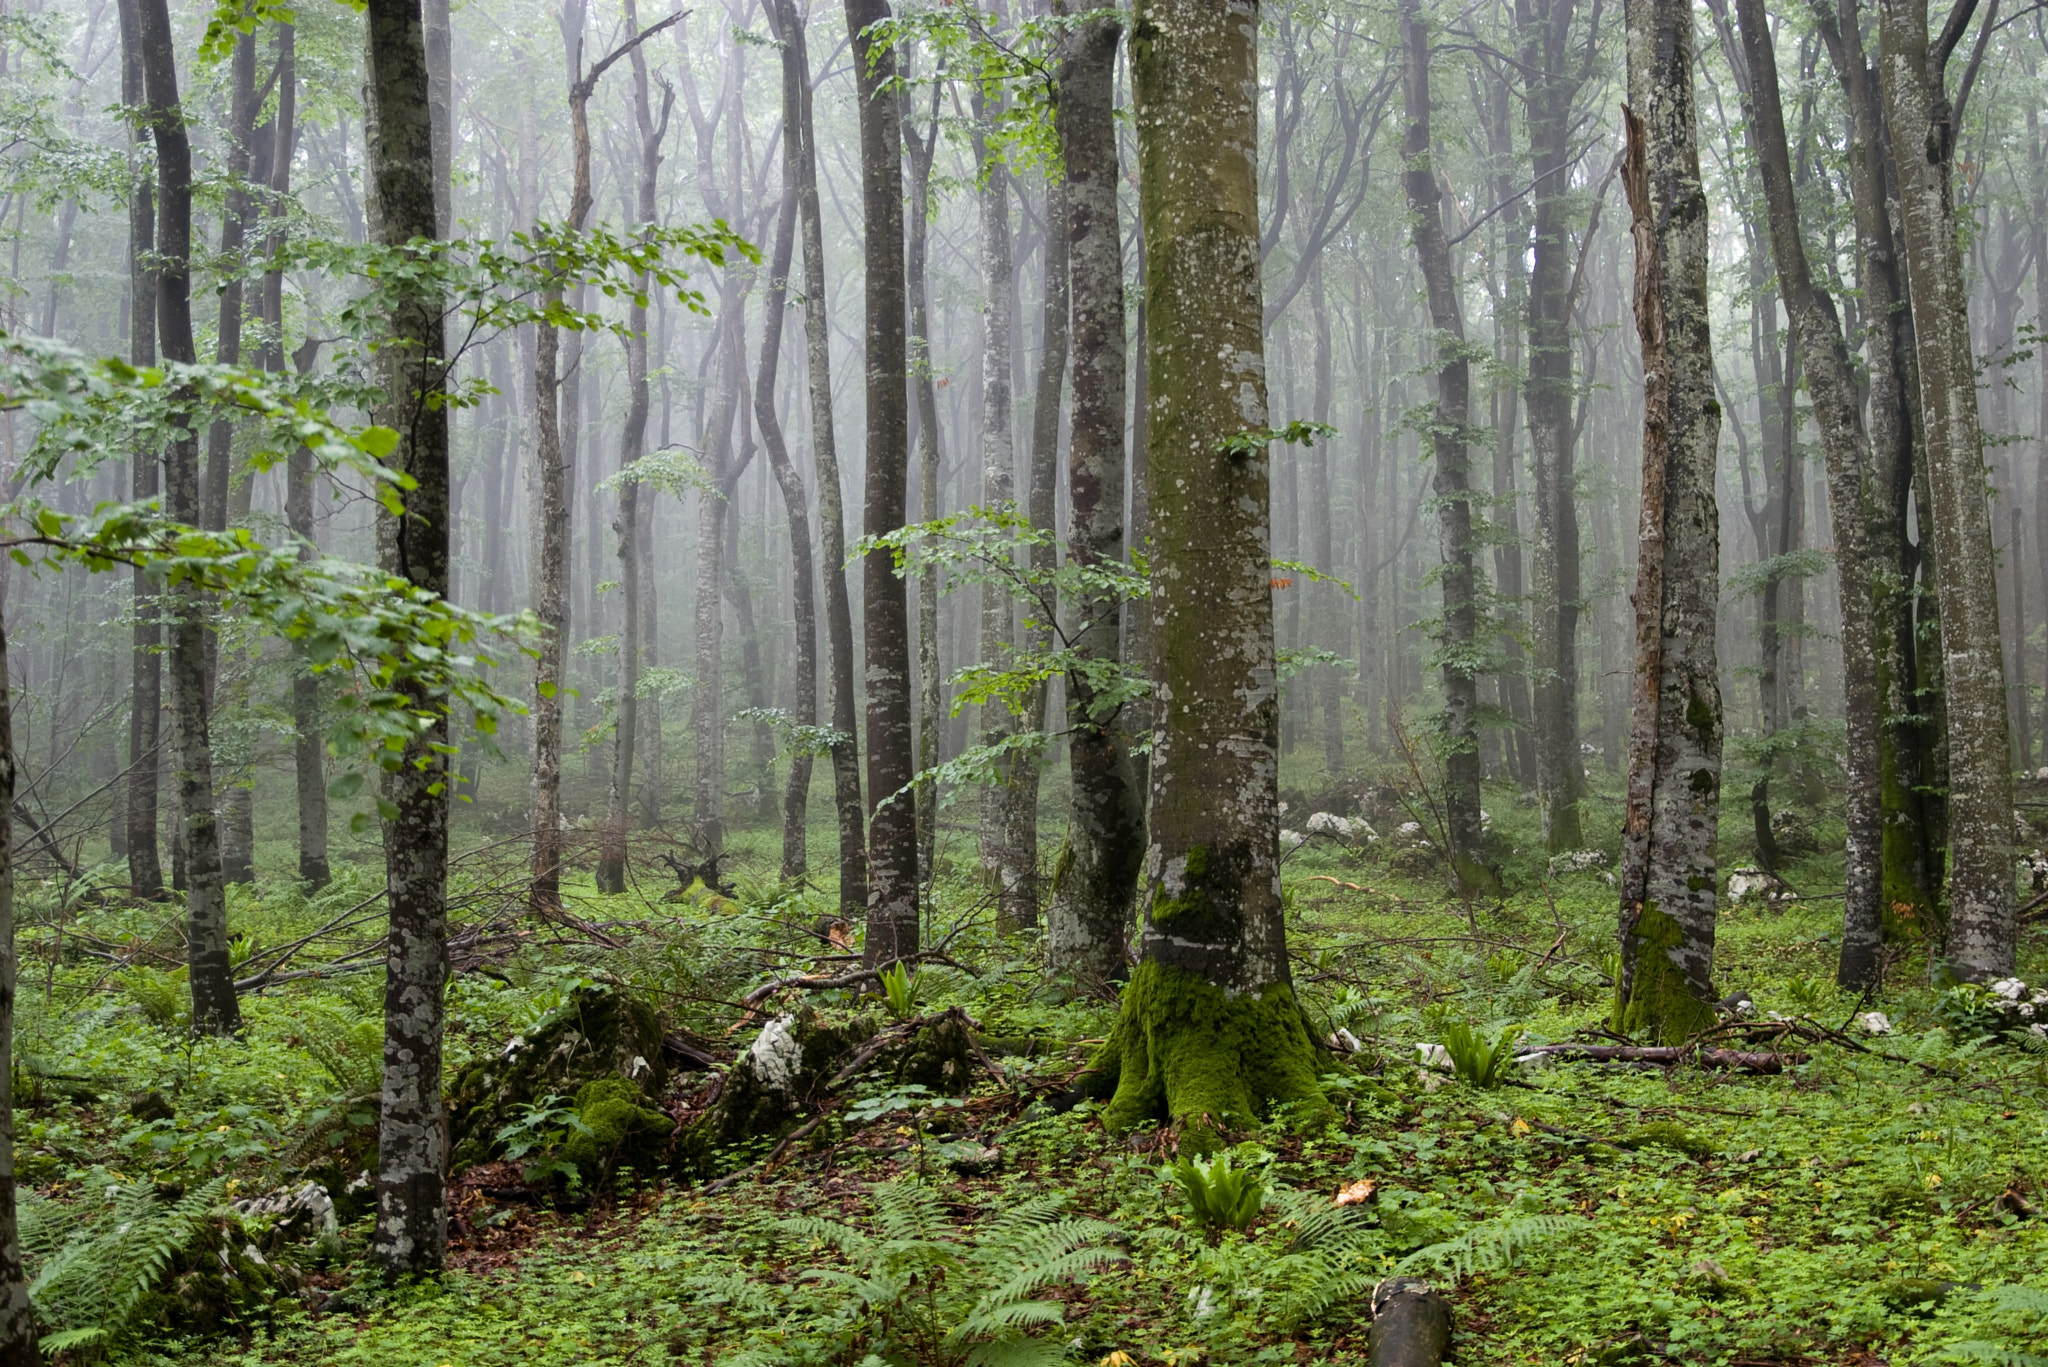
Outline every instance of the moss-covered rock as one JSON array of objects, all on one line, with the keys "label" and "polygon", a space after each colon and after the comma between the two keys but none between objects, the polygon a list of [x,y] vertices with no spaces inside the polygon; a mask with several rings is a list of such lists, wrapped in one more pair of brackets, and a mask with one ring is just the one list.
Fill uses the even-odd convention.
[{"label": "moss-covered rock", "polygon": [[639,1104],[658,1098],[667,1081],[662,1046],[663,1022],[652,1006],[622,990],[600,984],[577,989],[563,1006],[534,1030],[510,1040],[496,1055],[473,1064],[457,1078],[448,1102],[453,1166],[459,1168],[495,1157],[498,1132],[513,1119],[517,1109],[549,1096],[578,1096],[588,1084],[608,1078],[625,1082]]},{"label": "moss-covered rock", "polygon": [[586,1084],[575,1096],[575,1107],[582,1126],[563,1147],[561,1158],[574,1164],[585,1182],[594,1185],[608,1180],[622,1166],[647,1174],[661,1167],[674,1123],[666,1113],[646,1107],[638,1085],[619,1077],[605,1077]]},{"label": "moss-covered rock", "polygon": [[875,1026],[868,1018],[835,1019],[808,1007],[792,1015],[778,1016],[767,1023],[730,1069],[717,1103],[702,1123],[713,1146],[730,1146],[751,1139],[781,1135],[824,1097],[825,1085],[856,1049],[875,1035]]}]

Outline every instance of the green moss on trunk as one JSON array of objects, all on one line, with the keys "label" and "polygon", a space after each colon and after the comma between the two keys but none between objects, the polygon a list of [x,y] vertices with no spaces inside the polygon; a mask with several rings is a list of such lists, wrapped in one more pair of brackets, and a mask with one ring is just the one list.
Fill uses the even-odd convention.
[{"label": "green moss on trunk", "polygon": [[1653,902],[1646,902],[1632,934],[1637,944],[1634,973],[1625,997],[1618,997],[1614,1025],[1622,1034],[1646,1033],[1667,1044],[1679,1044],[1696,1031],[1715,1023],[1715,1007],[1696,992],[1671,953],[1685,943],[1684,928]]},{"label": "green moss on trunk", "polygon": [[1138,967],[1124,993],[1119,1020],[1089,1069],[1104,1085],[1114,1077],[1116,1090],[1104,1114],[1104,1124],[1117,1130],[1157,1122],[1180,1126],[1183,1146],[1202,1152],[1214,1146],[1224,1127],[1250,1125],[1279,1106],[1298,1102],[1312,1119],[1330,1116],[1330,1107],[1318,1084],[1315,1054],[1289,984],[1275,982],[1256,994],[1232,995],[1197,975],[1149,960]]}]

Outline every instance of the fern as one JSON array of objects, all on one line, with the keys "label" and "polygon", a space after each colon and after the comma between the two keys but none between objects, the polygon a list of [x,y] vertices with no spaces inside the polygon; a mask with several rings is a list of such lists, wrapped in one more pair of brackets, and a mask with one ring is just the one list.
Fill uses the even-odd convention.
[{"label": "fern", "polygon": [[53,1331],[42,1344],[45,1353],[109,1344],[129,1330],[170,1266],[220,1207],[225,1181],[217,1178],[170,1202],[162,1201],[151,1186],[118,1184],[103,1170],[95,1169],[88,1190],[104,1190],[108,1197],[102,1209],[82,1212],[24,1192],[19,1213],[23,1251],[35,1273],[28,1291],[39,1321]]},{"label": "fern", "polygon": [[[2031,1319],[2036,1330],[2048,1316],[2048,1291],[2021,1285],[2003,1285],[1988,1288],[1983,1294],[1995,1314]],[[2048,1357],[2027,1353],[1985,1341],[1969,1341],[1951,1345],[1942,1350],[1942,1356],[1947,1359],[1995,1364],[1999,1367],[2048,1367]]]},{"label": "fern", "polygon": [[1376,1266],[1384,1237],[1359,1206],[1335,1206],[1321,1195],[1287,1189],[1279,1194],[1282,1219],[1296,1231],[1285,1251],[1265,1275],[1273,1290],[1269,1312],[1283,1333],[1292,1333],[1326,1315],[1335,1305],[1363,1303],[1381,1274]]},{"label": "fern", "polygon": [[1434,1269],[1450,1277],[1454,1282],[1477,1273],[1505,1270],[1529,1247],[1578,1223],[1572,1216],[1538,1215],[1498,1219],[1481,1225],[1456,1238],[1427,1246],[1408,1255],[1393,1269],[1396,1275]]},{"label": "fern", "polygon": [[[829,1248],[844,1258],[845,1267],[812,1268],[804,1279],[837,1295],[837,1313],[822,1313],[814,1296],[792,1295],[793,1288],[766,1288],[731,1273],[695,1279],[691,1287],[698,1299],[760,1317],[773,1297],[791,1334],[831,1358],[917,1361],[930,1367],[1046,1367],[1067,1360],[1066,1346],[1037,1332],[1064,1323],[1064,1306],[1037,1295],[1050,1285],[1074,1281],[1124,1257],[1106,1244],[1117,1232],[1105,1222],[1062,1215],[1057,1197],[1026,1200],[975,1231],[954,1226],[936,1192],[902,1179],[878,1186],[873,1189],[871,1230],[819,1217],[795,1217],[775,1223],[781,1234]],[[725,1360],[725,1367],[770,1367],[806,1357],[798,1343],[763,1347],[770,1334],[757,1334],[749,1350]]]}]

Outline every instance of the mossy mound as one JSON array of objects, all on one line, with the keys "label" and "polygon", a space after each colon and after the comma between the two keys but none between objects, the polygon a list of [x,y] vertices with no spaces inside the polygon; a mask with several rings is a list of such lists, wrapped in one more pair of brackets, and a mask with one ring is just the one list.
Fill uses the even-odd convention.
[{"label": "mossy mound", "polygon": [[963,1095],[971,1088],[976,1065],[972,1040],[967,1026],[959,1017],[949,1016],[916,1033],[910,1041],[897,1068],[899,1082],[920,1084],[934,1092],[946,1095]]},{"label": "mossy mound", "polygon": [[1675,1122],[1655,1121],[1640,1126],[1618,1141],[1620,1147],[1633,1150],[1655,1147],[1669,1150],[1697,1158],[1709,1156],[1717,1150],[1712,1142],[1694,1134]]},{"label": "mossy mound", "polygon": [[457,1078],[448,1103],[453,1168],[460,1168],[495,1157],[498,1133],[514,1118],[516,1109],[549,1096],[578,1096],[589,1083],[615,1078],[629,1085],[637,1104],[658,1098],[667,1082],[662,1046],[663,1024],[659,1013],[644,1001],[609,986],[597,985],[577,989],[566,1003],[534,1030],[510,1040],[496,1055],[472,1065]]},{"label": "mossy mound", "polygon": [[675,1127],[668,1114],[644,1106],[638,1085],[619,1077],[605,1077],[585,1084],[575,1096],[575,1107],[583,1128],[575,1133],[563,1147],[561,1157],[574,1165],[586,1183],[596,1185],[609,1180],[621,1167],[628,1167],[644,1174],[653,1172],[665,1162],[668,1139]]}]

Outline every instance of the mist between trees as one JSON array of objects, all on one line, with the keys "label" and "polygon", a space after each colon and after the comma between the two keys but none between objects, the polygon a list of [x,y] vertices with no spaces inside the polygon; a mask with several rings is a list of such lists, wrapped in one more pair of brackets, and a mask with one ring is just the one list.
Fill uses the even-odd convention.
[{"label": "mist between trees", "polygon": [[[2009,0],[1781,6],[1738,0],[1424,2],[997,4],[707,0],[684,13],[622,0],[319,3],[27,0],[0,13],[0,244],[8,254],[5,613],[13,876],[182,907],[191,1029],[233,1036],[251,984],[225,890],[379,870],[388,916],[374,1256],[393,1273],[436,1269],[448,1243],[443,1073],[451,856],[513,849],[519,874],[494,893],[533,925],[583,925],[670,872],[715,891],[736,863],[820,896],[858,982],[951,951],[941,887],[964,889],[1058,981],[1123,994],[1114,1027],[1085,1074],[1113,1123],[1180,1125],[1198,1149],[1275,1103],[1327,1109],[1293,995],[1278,859],[1318,813],[1442,853],[1429,877],[1446,905],[1504,898],[1538,872],[1616,862],[1613,1029],[1674,1046],[1715,1023],[1715,922],[1730,864],[1772,880],[1841,822],[1839,984],[1872,990],[1909,943],[1958,982],[2016,972],[2015,822],[2048,770],[2048,26]],[[1204,1068],[1167,1067],[1199,1018],[1225,1043]],[[27,1300],[0,1305],[0,1341],[26,1343]],[[1518,846],[1482,804],[1528,809]]]}]

